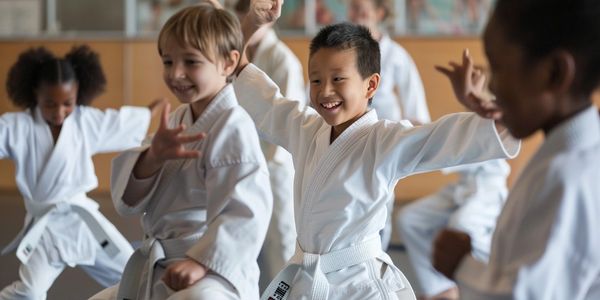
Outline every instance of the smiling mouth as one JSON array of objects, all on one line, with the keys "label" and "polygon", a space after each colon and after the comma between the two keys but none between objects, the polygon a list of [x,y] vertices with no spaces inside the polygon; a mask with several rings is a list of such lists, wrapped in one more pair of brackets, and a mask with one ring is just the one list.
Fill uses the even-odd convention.
[{"label": "smiling mouth", "polygon": [[336,101],[338,102],[334,102],[322,103],[320,104],[321,106],[322,107],[329,110],[332,109],[334,109],[340,106],[342,102],[340,101]]},{"label": "smiling mouth", "polygon": [[175,92],[180,93],[185,93],[191,90],[194,87],[191,85],[189,86],[172,86],[172,88]]}]

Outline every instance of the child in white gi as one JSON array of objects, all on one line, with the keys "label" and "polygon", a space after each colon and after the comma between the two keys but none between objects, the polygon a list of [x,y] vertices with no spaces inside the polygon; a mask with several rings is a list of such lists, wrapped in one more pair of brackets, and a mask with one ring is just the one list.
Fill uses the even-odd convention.
[{"label": "child in white gi", "polygon": [[[489,89],[497,96],[496,103],[502,116],[502,121],[514,137],[525,138],[542,129],[546,139],[523,170],[511,191],[501,214],[493,238],[489,263],[482,263],[469,254],[471,247],[468,234],[449,230],[444,231],[435,239],[434,264],[438,270],[457,281],[461,299],[600,299],[600,184],[600,120],[597,109],[592,104],[592,95],[600,86],[600,2],[595,0],[530,0],[499,0],[485,32],[483,40],[492,75]],[[455,84],[461,85],[464,78],[470,76],[471,68],[459,68],[445,70]]]},{"label": "child in white gi", "polygon": [[[379,42],[381,57],[381,80],[377,92],[373,98],[371,107],[376,110],[379,118],[394,121],[409,120],[414,126],[431,122],[425,98],[425,91],[417,68],[409,53],[400,45],[394,41],[390,37],[384,30],[384,23],[390,16],[390,2],[386,0],[351,0],[348,9],[348,18],[351,22],[367,27],[375,40]],[[389,215],[385,228],[381,233],[382,237],[382,248],[386,250],[390,242],[392,230],[391,219],[395,197],[395,192],[389,195],[388,205]]]},{"label": "child in white gi", "polygon": [[505,160],[491,160],[489,161],[444,169],[444,173],[455,172],[460,177],[457,181],[446,186],[436,193],[415,201],[405,206],[398,213],[396,219],[396,227],[399,231],[420,285],[425,299],[457,299],[458,295],[457,289],[454,283],[433,268],[431,260],[433,240],[438,232],[444,228],[452,228],[470,233],[475,256],[481,260],[486,261],[489,256],[492,235],[495,227],[497,218],[505,202],[508,191],[506,184],[507,177],[511,170]]},{"label": "child in white gi", "polygon": [[254,299],[259,296],[258,285],[259,271],[256,260],[264,239],[270,218],[272,201],[267,168],[254,125],[245,111],[238,105],[233,88],[228,82],[238,63],[242,42],[239,22],[234,15],[207,2],[183,9],[169,19],[160,32],[158,40],[158,50],[164,65],[164,82],[183,104],[169,116],[168,108],[164,111],[161,124],[154,137],[140,148],[126,152],[113,161],[112,186],[113,201],[118,212],[123,215],[142,214],[142,226],[146,236],[142,247],[134,252],[127,265],[120,285],[99,293],[91,299]]},{"label": "child in white gi", "polygon": [[[258,261],[261,270],[260,283],[260,289],[264,290],[273,277],[277,274],[293,254],[295,249],[296,233],[293,210],[293,195],[294,169],[291,155],[284,148],[261,140],[261,147],[266,158],[269,171],[273,196],[273,212],[265,240]],[[249,59],[262,70],[279,86],[281,91],[287,98],[294,99],[306,105],[306,100],[303,69],[301,63],[295,55],[277,36],[272,26],[266,26],[254,35],[247,48]],[[235,4],[234,9],[240,20],[246,15],[250,6],[250,0],[240,0]]]},{"label": "child in white gi", "polygon": [[[385,120],[378,122],[376,112],[367,108],[369,100],[375,95],[379,82],[379,46],[367,29],[359,25],[340,24],[326,27],[312,40],[310,53],[309,70],[311,101],[314,109],[283,98],[275,84],[262,72],[242,57],[237,78],[234,83],[240,103],[247,109],[265,138],[284,147],[292,154],[296,171],[295,182],[295,218],[298,235],[296,254],[272,282],[263,295],[263,299],[373,299],[414,299],[414,294],[404,276],[382,249],[379,232],[385,225],[387,217],[387,200],[397,181],[410,174],[493,158],[503,158],[514,155],[518,150],[519,142],[498,134],[492,120],[483,119],[471,113],[449,115],[436,122],[417,127]],[[270,22],[280,15],[281,1],[260,0],[253,3],[243,27],[246,40],[263,24]]]},{"label": "child in white gi", "polygon": [[[103,111],[88,106],[92,100],[104,91],[106,83],[98,55],[87,46],[79,46],[74,48],[63,58],[57,57],[43,47],[30,49],[22,53],[9,72],[6,86],[8,94],[15,105],[27,109],[22,112],[6,113],[0,116],[0,158],[14,160],[16,167],[16,180],[17,186],[25,201],[26,215],[24,227],[12,243],[3,249],[3,254],[16,249],[20,262],[19,279],[0,291],[0,299],[45,299],[48,290],[66,266],[79,266],[105,288],[118,282],[126,262],[132,251],[130,244],[98,210],[98,204],[85,194],[98,186],[92,159],[93,154],[124,150],[140,144],[150,123],[151,109],[139,107],[122,107],[119,111],[111,109]],[[160,102],[154,102],[150,107],[155,110]]]}]

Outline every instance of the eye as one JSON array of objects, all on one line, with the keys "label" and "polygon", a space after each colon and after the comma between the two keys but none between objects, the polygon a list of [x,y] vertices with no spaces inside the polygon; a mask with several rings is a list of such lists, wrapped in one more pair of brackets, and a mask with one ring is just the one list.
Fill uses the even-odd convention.
[{"label": "eye", "polygon": [[334,81],[337,82],[344,80],[344,78],[342,77],[334,77]]},{"label": "eye", "polygon": [[172,65],[172,61],[170,60],[163,60],[163,65],[167,66],[171,66]]},{"label": "eye", "polygon": [[199,60],[191,59],[187,59],[184,61],[186,65],[191,65],[202,64],[203,62]]},{"label": "eye", "polygon": [[311,84],[320,84],[320,80],[316,79],[315,80],[311,80]]}]

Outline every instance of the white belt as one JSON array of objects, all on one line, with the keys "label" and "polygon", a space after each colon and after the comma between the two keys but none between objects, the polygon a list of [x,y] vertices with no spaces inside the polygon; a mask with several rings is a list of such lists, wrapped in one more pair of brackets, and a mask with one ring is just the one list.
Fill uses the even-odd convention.
[{"label": "white belt", "polygon": [[292,286],[292,282],[298,271],[302,269],[310,274],[313,279],[309,299],[327,300],[329,289],[329,284],[325,274],[362,263],[378,256],[382,253],[380,238],[378,236],[344,249],[334,251],[323,254],[315,254],[303,252],[297,245],[296,252],[283,270],[279,272],[269,285],[263,294],[260,300],[282,300],[287,299]]},{"label": "white belt", "polygon": [[[69,201],[56,203],[49,206],[42,210],[37,211],[33,211],[34,218],[25,233],[17,248],[16,255],[23,264],[26,264],[37,246],[46,228],[51,215],[56,212],[63,212],[72,211],[78,214],[88,227],[103,249],[111,257],[115,256],[121,251],[111,237],[104,229],[94,214],[98,204],[87,199],[84,193],[70,199]],[[2,252],[10,251],[10,245]],[[86,200],[91,203],[85,202]]]},{"label": "white belt", "polygon": [[151,296],[153,282],[154,268],[157,262],[165,259],[178,258],[184,258],[187,251],[194,244],[198,241],[202,234],[196,234],[183,238],[164,240],[158,240],[154,238],[146,238],[140,248],[136,249],[128,261],[124,269],[117,296],[117,300],[128,300],[139,299],[138,294],[145,264],[147,271],[145,290],[145,299],[149,299]]}]

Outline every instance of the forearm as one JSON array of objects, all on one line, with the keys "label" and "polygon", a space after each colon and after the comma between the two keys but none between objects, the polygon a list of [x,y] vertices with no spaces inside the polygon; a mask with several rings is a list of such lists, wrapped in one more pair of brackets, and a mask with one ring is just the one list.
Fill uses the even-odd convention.
[{"label": "forearm", "polygon": [[136,178],[143,179],[151,177],[157,173],[162,167],[164,163],[156,158],[156,157],[153,153],[151,148],[149,148],[141,154],[133,169],[133,174]]}]

